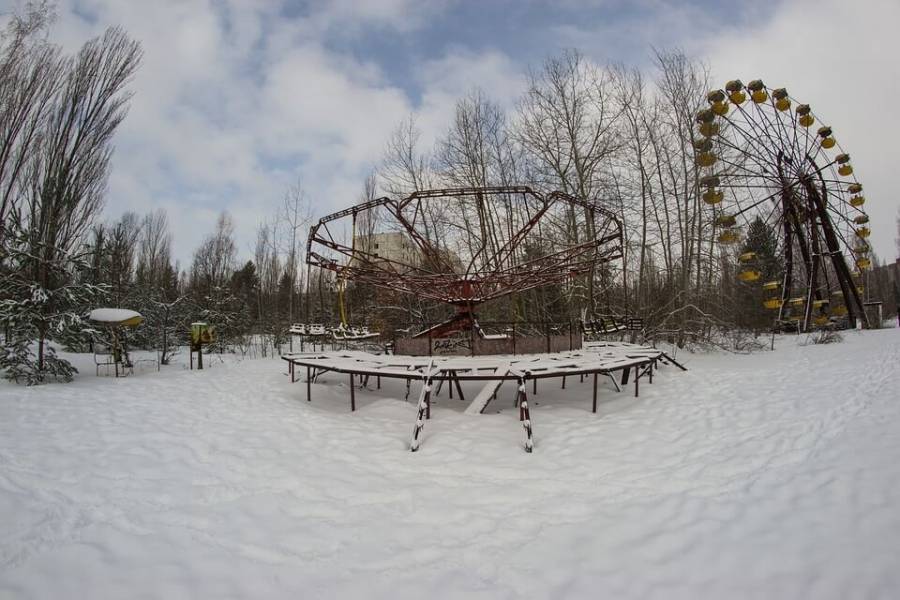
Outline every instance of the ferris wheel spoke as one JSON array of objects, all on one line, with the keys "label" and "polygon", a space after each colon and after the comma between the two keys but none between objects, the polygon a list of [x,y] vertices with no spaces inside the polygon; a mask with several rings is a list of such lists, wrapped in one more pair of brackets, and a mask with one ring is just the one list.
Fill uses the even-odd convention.
[{"label": "ferris wheel spoke", "polygon": [[734,150],[741,157],[745,160],[752,161],[758,168],[763,170],[764,174],[762,176],[758,170],[727,160],[724,153],[720,153],[719,159],[731,165],[741,169],[747,171],[749,177],[759,178],[760,177],[771,179],[773,181],[777,181],[777,176],[773,173],[768,172],[771,167],[769,163],[760,160],[754,155],[744,152],[737,146],[721,138],[718,140],[720,145],[724,145]]},{"label": "ferris wheel spoke", "polygon": [[[763,179],[772,181],[773,183],[777,182],[777,178],[768,176],[760,176],[758,173],[754,174],[753,170],[743,165],[741,165],[720,157],[719,160],[724,163],[736,169],[739,169],[747,172],[745,174],[737,173],[729,173],[728,177],[741,177],[751,179]],[[758,187],[764,187],[763,185]]]},{"label": "ferris wheel spoke", "polygon": [[[770,136],[770,140],[776,149],[777,147],[780,154],[787,148],[791,146],[785,142],[791,138],[785,128],[780,116],[783,113],[777,108],[774,93],[771,93],[766,106],[771,106],[771,111],[762,110],[761,105],[758,111],[767,124],[766,131],[772,131],[776,132],[775,137]],[[774,119],[775,124],[771,123]]]},{"label": "ferris wheel spoke", "polygon": [[[771,161],[772,166],[777,165],[777,155],[762,141],[763,135],[771,141],[771,136],[751,117],[749,112],[741,105],[736,105],[738,111],[743,117],[742,123],[745,127],[740,126],[735,119],[729,118],[726,114],[725,120],[739,132],[747,143],[757,150],[760,155],[768,155]],[[746,130],[748,129],[752,130],[752,132]],[[754,110],[758,110],[757,106]]]}]

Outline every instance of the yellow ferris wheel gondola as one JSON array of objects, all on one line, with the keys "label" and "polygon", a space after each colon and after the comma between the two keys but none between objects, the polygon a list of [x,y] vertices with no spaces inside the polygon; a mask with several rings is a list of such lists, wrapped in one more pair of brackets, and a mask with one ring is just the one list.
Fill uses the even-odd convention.
[{"label": "yellow ferris wheel gondola", "polygon": [[726,229],[720,233],[717,239],[719,243],[727,245],[736,243],[740,240],[740,236],[738,232],[732,229]]},{"label": "yellow ferris wheel gondola", "polygon": [[798,116],[798,123],[805,128],[809,128],[816,121],[811,113],[811,107],[807,104],[802,104],[797,107],[796,112]]},{"label": "yellow ferris wheel gondola", "polygon": [[739,80],[731,80],[726,84],[725,89],[728,94],[729,99],[734,105],[739,105],[745,102],[747,98],[746,94],[743,90],[743,83]]}]

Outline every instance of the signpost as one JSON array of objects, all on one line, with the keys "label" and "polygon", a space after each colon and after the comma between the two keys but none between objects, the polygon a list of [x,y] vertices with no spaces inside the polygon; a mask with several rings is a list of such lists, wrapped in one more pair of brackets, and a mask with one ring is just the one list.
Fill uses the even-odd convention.
[{"label": "signpost", "polygon": [[193,371],[193,352],[197,353],[197,365],[198,370],[203,370],[202,345],[212,343],[215,339],[215,331],[214,327],[205,322],[193,322],[191,326],[190,359],[190,367]]}]

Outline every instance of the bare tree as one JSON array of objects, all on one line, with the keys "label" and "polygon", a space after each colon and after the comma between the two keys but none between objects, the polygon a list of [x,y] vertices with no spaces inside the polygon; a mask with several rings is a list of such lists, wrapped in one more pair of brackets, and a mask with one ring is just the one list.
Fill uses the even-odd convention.
[{"label": "bare tree", "polygon": [[[637,247],[636,295],[632,298],[640,303],[644,301],[645,284],[650,235],[649,227],[653,190],[647,123],[648,103],[643,76],[639,70],[617,66],[612,69],[616,100],[621,108],[623,136],[624,141],[621,163],[624,168],[622,176],[616,175],[616,196],[620,201],[619,211],[627,223],[633,222],[638,233],[634,242]],[[629,233],[632,228],[626,227],[625,255],[624,259],[626,272],[629,266],[629,246],[633,239]],[[637,207],[634,211],[630,203],[625,202],[625,195],[636,198]],[[622,179],[629,183],[627,190],[623,190]]]},{"label": "bare tree", "polygon": [[62,80],[63,63],[58,47],[45,42],[41,35],[52,19],[52,13],[47,3],[29,5],[26,14],[12,16],[5,32],[0,33],[0,248],[3,243],[8,221],[22,219],[18,213],[23,192],[22,188],[27,166],[40,141],[40,134]]},{"label": "bare tree", "polygon": [[172,236],[169,230],[169,221],[165,209],[159,208],[145,215],[141,225],[141,231],[137,257],[136,278],[139,283],[157,289],[161,289],[168,285],[168,279],[171,273],[171,252]]},{"label": "bare tree", "polygon": [[131,94],[124,89],[142,59],[140,45],[129,38],[121,29],[111,28],[102,37],[90,40],[67,66],[66,77],[50,111],[41,142],[30,168],[24,219],[33,246],[45,254],[44,260],[52,260],[54,251],[65,252],[72,249],[101,208],[106,185],[113,133],[124,118]]},{"label": "bare tree", "polygon": [[592,198],[600,188],[604,163],[617,149],[621,142],[616,131],[617,110],[611,99],[609,74],[602,69],[590,63],[577,51],[571,50],[558,57],[548,59],[541,70],[530,74],[529,86],[519,106],[518,137],[524,149],[532,155],[540,166],[540,174],[546,184],[578,197]]},{"label": "bare tree", "polygon": [[386,145],[384,156],[379,173],[383,187],[390,195],[398,197],[407,195],[415,191],[429,189],[433,180],[430,163],[431,158],[428,154],[421,152],[418,146],[421,136],[421,132],[417,126],[414,116],[411,115],[399,124],[390,137]]},{"label": "bare tree", "polygon": [[194,254],[191,272],[191,285],[200,296],[201,302],[214,294],[216,290],[225,288],[234,269],[236,257],[236,245],[234,239],[234,227],[230,214],[226,211],[222,211],[217,220],[214,232],[203,241]]},{"label": "bare tree", "polygon": [[288,296],[288,322],[293,324],[295,315],[295,300],[297,296],[298,284],[302,277],[300,273],[301,267],[301,245],[305,239],[304,232],[308,227],[312,217],[311,204],[299,181],[288,189],[285,195],[280,217],[286,230],[285,267],[285,272],[288,278],[289,289]]},{"label": "bare tree", "polygon": [[[544,187],[560,190],[577,197],[593,199],[598,196],[604,182],[604,170],[608,168],[608,161],[617,151],[621,143],[617,128],[618,110],[611,97],[610,78],[606,71],[588,62],[578,51],[570,50],[561,56],[547,59],[540,71],[530,73],[529,87],[519,105],[517,135],[519,141],[536,166],[535,173]],[[594,273],[590,273],[586,279],[586,303],[593,314],[595,301]],[[568,236],[578,236],[577,217],[574,206],[570,212],[567,226]],[[588,229],[586,235],[591,237],[596,233]],[[585,215],[586,221],[592,223],[591,215]]]},{"label": "bare tree", "polygon": [[500,106],[487,98],[483,91],[476,88],[457,101],[453,121],[445,136],[438,142],[435,163],[442,178],[452,185],[460,187],[477,187],[514,184],[516,176],[515,150],[507,126],[505,113]]},{"label": "bare tree", "polygon": [[254,258],[259,282],[258,289],[258,313],[256,317],[259,323],[263,323],[269,318],[273,317],[276,312],[275,298],[279,281],[282,277],[283,271],[272,233],[272,228],[267,224],[263,224],[258,227],[255,247]]},{"label": "bare tree", "polygon": [[898,209],[898,213],[896,219],[897,232],[897,236],[895,240],[897,255],[897,259],[900,260],[900,209]]},{"label": "bare tree", "polygon": [[110,286],[111,299],[114,306],[121,306],[131,291],[131,285],[134,272],[135,255],[138,239],[141,234],[141,228],[139,219],[136,213],[126,212],[117,222],[108,227],[107,239],[104,254],[107,272],[104,279]]},{"label": "bare tree", "polygon": [[[110,28],[102,37],[89,40],[74,58],[66,62],[64,79],[48,110],[47,120],[43,125],[39,144],[35,149],[27,168],[28,179],[22,216],[14,221],[24,234],[32,259],[29,264],[31,280],[46,290],[56,289],[63,283],[58,280],[64,271],[54,267],[69,259],[101,208],[106,187],[112,136],[126,114],[130,93],[124,89],[137,68],[141,58],[140,45],[118,28]],[[43,369],[44,344],[51,321],[44,321],[38,328],[38,371]],[[47,306],[48,313],[56,313],[57,307]]]},{"label": "bare tree", "polygon": [[[699,290],[704,279],[702,269],[704,258],[708,269],[712,269],[714,247],[712,236],[706,234],[699,189],[699,172],[693,161],[693,144],[695,140],[694,117],[703,104],[705,95],[710,86],[708,70],[702,65],[690,59],[681,51],[666,52],[656,51],[658,73],[657,86],[665,107],[660,120],[667,130],[669,143],[664,156],[664,169],[668,176],[668,186],[672,200],[670,206],[675,211],[678,240],[667,240],[675,243],[679,249],[680,280],[679,288],[687,303]],[[700,243],[708,237],[705,253]]]}]

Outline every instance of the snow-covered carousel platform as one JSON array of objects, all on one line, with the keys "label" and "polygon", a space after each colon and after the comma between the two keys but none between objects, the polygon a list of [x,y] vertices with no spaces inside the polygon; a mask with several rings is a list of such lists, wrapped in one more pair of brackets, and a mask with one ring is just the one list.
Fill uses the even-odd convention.
[{"label": "snow-covered carousel platform", "polygon": [[313,399],[311,383],[324,373],[339,373],[349,376],[351,412],[356,409],[355,397],[357,384],[365,388],[373,378],[380,389],[381,378],[403,379],[407,384],[407,395],[412,381],[422,381],[415,427],[410,448],[414,451],[418,449],[425,420],[430,418],[431,399],[434,383],[438,385],[435,394],[446,382],[452,398],[454,387],[461,400],[465,400],[460,381],[477,381],[485,384],[466,409],[468,414],[481,414],[505,381],[515,381],[518,385],[516,402],[526,434],[525,448],[529,453],[533,447],[532,427],[527,399],[527,383],[531,381],[533,394],[537,392],[538,380],[559,378],[564,389],[567,377],[593,377],[593,394],[592,411],[596,413],[598,381],[600,377],[610,378],[618,392],[632,378],[636,397],[639,393],[639,380],[645,377],[652,384],[654,370],[669,363],[685,371],[683,366],[660,349],[622,342],[588,342],[581,350],[544,354],[477,356],[415,356],[376,354],[357,351],[343,351],[290,354],[282,357],[288,364],[292,382],[297,380],[298,368],[306,368],[307,400]]}]

